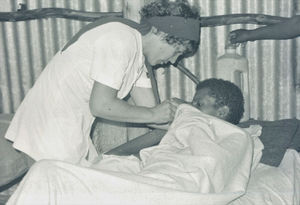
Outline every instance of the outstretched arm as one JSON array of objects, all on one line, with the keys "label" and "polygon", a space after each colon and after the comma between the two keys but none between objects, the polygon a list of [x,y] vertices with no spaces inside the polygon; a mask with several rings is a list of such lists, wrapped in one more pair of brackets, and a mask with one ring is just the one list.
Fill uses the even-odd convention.
[{"label": "outstretched arm", "polygon": [[[134,104],[138,106],[153,107],[155,107],[156,104],[152,88],[133,87],[132,91],[130,92],[131,98]],[[173,98],[167,101],[168,103],[169,101],[172,105],[172,115],[173,117],[179,104],[186,103],[186,102],[180,99],[176,98]],[[156,122],[152,123],[148,123],[147,126],[151,128],[167,130],[169,126],[169,124],[167,123],[163,124]],[[167,103],[166,102],[162,102],[165,103]]]},{"label": "outstretched arm", "polygon": [[229,37],[231,43],[240,43],[248,41],[262,40],[267,39],[274,39],[278,40],[283,39],[289,39],[294,38],[300,36],[300,15],[297,15],[283,22],[282,22],[272,25],[262,27],[252,30],[240,29],[230,32]]},{"label": "outstretched arm", "polygon": [[[160,142],[162,138],[165,134],[168,127],[168,124],[161,125],[153,124],[148,124],[149,127],[154,128],[158,128],[134,139],[111,150],[105,153],[105,154],[116,155],[122,155],[120,156],[135,154],[133,155],[139,156],[139,151],[144,148],[150,147],[156,145]],[[132,99],[135,104],[150,107],[154,106],[155,104],[154,96],[151,88],[144,88],[134,87],[131,92],[131,95]],[[182,103],[186,103],[186,102],[180,99],[174,98],[170,101],[178,105]]]},{"label": "outstretched arm", "polygon": [[167,101],[159,105],[152,107],[140,105],[131,105],[126,102],[122,100],[117,98],[117,90],[103,84],[99,83],[95,81],[92,91],[90,99],[90,111],[94,116],[99,117],[110,120],[122,122],[143,123],[165,123],[169,122],[173,119],[174,113],[176,110],[176,106],[169,101]]}]

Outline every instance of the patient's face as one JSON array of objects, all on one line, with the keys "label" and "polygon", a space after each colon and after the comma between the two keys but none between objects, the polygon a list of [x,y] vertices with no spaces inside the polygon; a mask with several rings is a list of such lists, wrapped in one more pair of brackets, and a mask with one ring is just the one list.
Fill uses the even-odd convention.
[{"label": "patient's face", "polygon": [[208,88],[205,88],[198,90],[195,95],[192,102],[192,105],[202,111],[202,112],[207,114],[210,115],[218,117],[217,114],[217,109],[215,105],[216,99],[213,97],[209,95],[210,89]]}]

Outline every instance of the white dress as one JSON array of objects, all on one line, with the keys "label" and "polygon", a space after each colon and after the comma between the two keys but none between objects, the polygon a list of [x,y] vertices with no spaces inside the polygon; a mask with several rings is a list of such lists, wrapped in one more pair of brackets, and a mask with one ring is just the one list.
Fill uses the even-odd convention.
[{"label": "white dress", "polygon": [[89,136],[92,123],[94,119],[89,109],[89,100],[94,80],[110,87],[118,90],[117,96],[121,99],[127,96],[133,86],[146,87],[151,87],[150,81],[146,76],[146,68],[144,64],[144,57],[142,51],[142,43],[141,34],[136,30],[124,24],[117,22],[112,22],[94,28],[86,32],[74,43],[64,51],[59,51],[48,64],[37,80],[33,87],[27,94],[17,111],[6,134],[5,138],[14,142],[13,146],[17,149],[27,154],[35,160],[48,159],[53,159],[65,161],[73,163],[84,163],[89,153],[89,158],[92,153],[93,147]]}]

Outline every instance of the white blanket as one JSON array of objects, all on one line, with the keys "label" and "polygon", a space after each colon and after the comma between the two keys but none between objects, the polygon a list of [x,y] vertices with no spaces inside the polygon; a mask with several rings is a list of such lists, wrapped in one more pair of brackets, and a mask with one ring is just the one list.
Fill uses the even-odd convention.
[{"label": "white blanket", "polygon": [[300,155],[296,150],[288,149],[285,154],[283,159],[279,167],[274,167],[263,164],[260,163],[256,170],[253,173],[250,179],[247,189],[246,194],[234,201],[231,205],[269,205],[300,205]]},{"label": "white blanket", "polygon": [[160,145],[146,149],[141,152],[141,161],[132,156],[128,157],[106,156],[98,163],[88,168],[57,161],[45,160],[35,164],[24,179],[15,193],[10,199],[8,204],[129,204],[165,204],[209,204],[216,205],[229,203],[245,194],[251,173],[257,167],[261,154],[262,145],[256,134],[252,136],[245,130],[213,117],[204,114],[189,105],[181,105],[177,111],[176,117],[169,130],[163,139]]}]

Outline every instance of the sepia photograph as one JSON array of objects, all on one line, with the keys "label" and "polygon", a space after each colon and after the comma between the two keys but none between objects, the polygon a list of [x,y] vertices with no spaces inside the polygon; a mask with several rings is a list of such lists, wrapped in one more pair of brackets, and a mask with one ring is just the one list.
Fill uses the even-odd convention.
[{"label": "sepia photograph", "polygon": [[300,0],[0,0],[0,205],[58,205],[63,204],[136,205],[300,205]]}]

